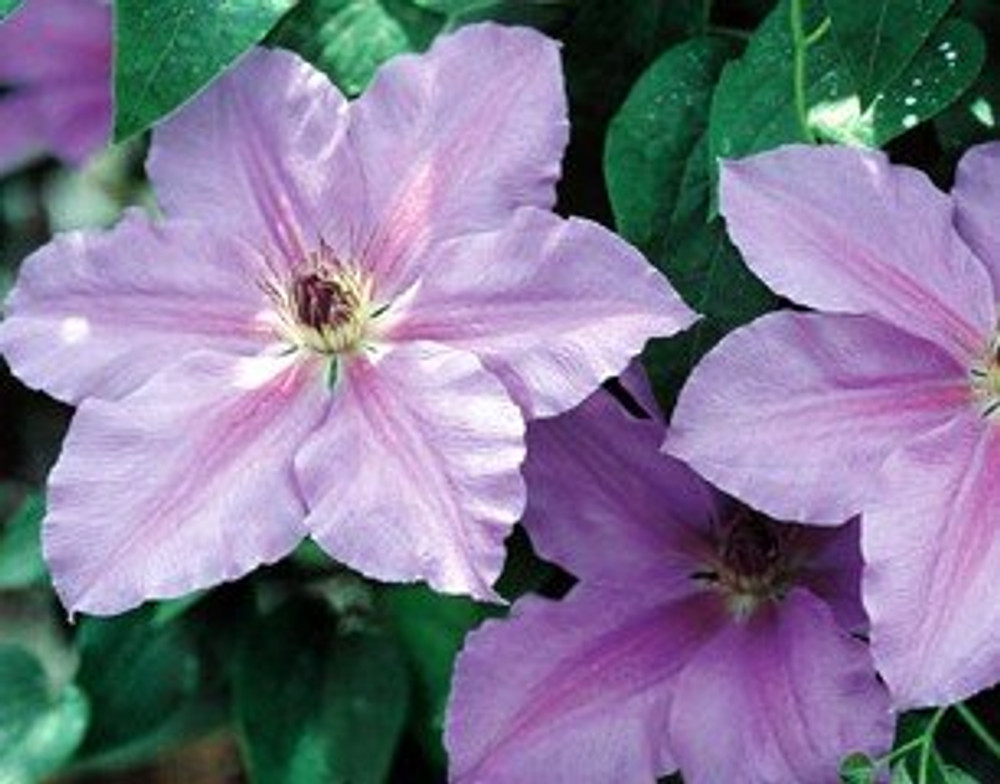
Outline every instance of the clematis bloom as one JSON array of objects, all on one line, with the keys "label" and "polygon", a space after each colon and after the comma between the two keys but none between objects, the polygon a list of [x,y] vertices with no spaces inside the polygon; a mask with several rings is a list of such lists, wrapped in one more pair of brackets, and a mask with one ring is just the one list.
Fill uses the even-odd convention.
[{"label": "clematis bloom", "polygon": [[48,151],[69,164],[79,164],[106,144],[110,131],[112,112],[112,28],[111,7],[99,0],[28,0],[11,17],[0,23],[0,85],[10,90],[0,97],[0,175]]},{"label": "clematis bloom", "polygon": [[836,780],[839,761],[853,751],[880,754],[891,746],[893,724],[886,692],[877,679],[867,645],[851,635],[866,625],[859,597],[860,557],[856,522],[834,529],[775,523],[720,494],[682,463],[659,453],[664,427],[654,421],[631,419],[606,393],[598,392],[577,409],[556,419],[530,424],[526,474],[530,498],[524,523],[541,555],[570,569],[581,580],[561,602],[529,597],[516,602],[510,620],[491,621],[470,635],[457,662],[446,728],[452,780],[458,784],[600,783],[649,784],[679,767],[686,782],[827,782]]},{"label": "clematis bloom", "polygon": [[695,370],[680,397],[667,448],[727,491],[772,514],[829,524],[863,511],[864,598],[872,623],[872,652],[900,707],[952,703],[1000,679],[1000,505],[996,475],[1000,468],[1000,366],[997,301],[1000,279],[1000,144],[972,148],[961,161],[954,191],[946,196],[919,171],[891,164],[882,153],[840,148],[790,147],[722,166],[721,203],[731,234],[753,270],[776,291],[820,313],[773,313],[728,336]]},{"label": "clematis bloom", "polygon": [[556,44],[534,31],[483,24],[440,39],[426,55],[400,57],[383,67],[364,97],[350,105],[322,74],[288,52],[259,50],[154,133],[148,169],[167,220],[158,223],[132,212],[110,233],[67,233],[26,261],[0,327],[0,349],[21,379],[79,407],[50,482],[43,544],[57,590],[70,611],[117,613],[146,599],[175,596],[233,578],[286,554],[309,534],[335,558],[377,579],[426,581],[439,590],[489,598],[504,557],[503,540],[523,510],[524,418],[557,414],[581,401],[603,378],[620,370],[651,335],[675,333],[693,314],[638,252],[599,225],[551,213],[568,122]]}]

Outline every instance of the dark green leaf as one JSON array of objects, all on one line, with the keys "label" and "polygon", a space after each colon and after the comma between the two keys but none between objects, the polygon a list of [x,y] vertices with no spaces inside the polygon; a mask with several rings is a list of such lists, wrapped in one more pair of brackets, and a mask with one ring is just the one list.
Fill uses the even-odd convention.
[{"label": "dark green leaf", "polygon": [[669,50],[638,81],[610,127],[605,158],[605,172],[617,224],[623,235],[644,250],[695,310],[706,317],[681,337],[652,344],[646,357],[653,383],[662,400],[668,404],[694,363],[727,331],[775,306],[776,299],[748,270],[727,238],[720,220],[708,221],[710,194],[707,127],[714,83],[732,52],[730,45],[713,39],[696,39]]},{"label": "dark green leaf", "polygon": [[[814,136],[831,141],[878,147],[938,113],[955,100],[971,85],[983,64],[984,50],[981,36],[974,27],[960,20],[947,20],[939,26],[908,65],[884,89],[865,112],[852,85],[853,79],[831,34],[819,35],[807,51],[805,80],[806,120],[801,122],[795,107],[793,72],[793,47],[787,0],[782,2],[754,35],[743,57],[725,68],[713,100],[711,120],[711,159],[741,157],[788,143],[812,141]],[[805,30],[822,30],[824,19],[820,3],[807,1]]]},{"label": "dark green leaf", "polygon": [[911,62],[954,1],[947,0],[824,0],[830,15],[836,42],[852,76],[863,107],[867,107]]},{"label": "dark green leaf", "polygon": [[688,166],[705,133],[712,93],[721,69],[733,53],[733,47],[721,39],[695,39],[668,50],[638,80],[609,128],[605,152],[604,170],[617,227],[624,236],[649,252],[669,243],[674,214],[682,197]]},{"label": "dark green leaf", "polygon": [[192,638],[180,624],[156,624],[156,609],[146,608],[113,619],[86,619],[81,623],[78,638],[81,661],[77,681],[90,698],[94,711],[94,718],[80,754],[89,760],[98,759],[107,755],[128,756],[129,747],[136,745],[146,749],[149,736],[158,735],[186,709],[190,707],[199,686],[200,666]]},{"label": "dark green leaf", "polygon": [[1,646],[0,651],[0,780],[6,784],[34,784],[62,766],[78,746],[85,732],[89,713],[86,699],[77,687],[67,686],[59,695],[54,695],[40,663],[26,651],[12,646]]},{"label": "dark green leaf", "polygon": [[44,581],[47,573],[42,556],[40,540],[40,529],[45,510],[44,500],[39,493],[29,493],[24,496],[15,512],[0,528],[0,588],[17,588],[29,586]]},{"label": "dark green leaf", "polygon": [[23,0],[0,0],[0,21],[1,21],[12,13],[22,4]]},{"label": "dark green leaf", "polygon": [[296,605],[286,604],[258,623],[248,636],[236,662],[234,674],[235,706],[250,774],[256,784],[378,784],[386,781],[406,717],[408,697],[408,679],[405,665],[391,637],[373,631],[342,633],[331,615],[321,603],[299,601]]},{"label": "dark green leaf", "polygon": [[405,646],[406,653],[416,674],[419,687],[415,701],[415,717],[421,741],[430,756],[442,767],[445,763],[444,752],[441,742],[446,702],[448,697],[454,660],[462,646],[466,635],[486,617],[486,609],[467,599],[439,595],[421,586],[393,586],[384,592],[383,597],[398,634]]},{"label": "dark green leaf", "polygon": [[278,27],[270,40],[275,44],[296,50],[322,70],[347,94],[355,95],[363,91],[380,65],[397,54],[425,49],[442,26],[443,17],[402,0],[305,0]]},{"label": "dark green leaf", "polygon": [[956,100],[974,83],[984,64],[986,50],[982,35],[973,25],[959,19],[949,19],[940,25],[906,69],[886,87],[883,95],[872,108],[873,113],[872,122],[874,143],[880,145],[921,122],[938,114]]},{"label": "dark green leaf", "polygon": [[262,39],[283,14],[294,5],[295,0],[224,0],[208,3],[197,0],[118,0],[115,4],[115,48],[114,81],[115,107],[114,138],[121,141],[144,130],[183,104],[206,86],[241,55]]}]

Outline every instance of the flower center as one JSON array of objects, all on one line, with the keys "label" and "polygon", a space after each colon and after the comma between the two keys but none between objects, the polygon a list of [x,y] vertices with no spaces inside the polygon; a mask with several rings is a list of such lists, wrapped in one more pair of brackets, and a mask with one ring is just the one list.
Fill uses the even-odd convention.
[{"label": "flower center", "polygon": [[973,365],[969,372],[971,386],[974,394],[980,405],[983,416],[987,418],[996,419],[1000,418],[1000,334],[993,337],[980,360]]},{"label": "flower center", "polygon": [[359,270],[339,258],[327,244],[321,242],[319,250],[310,253],[287,282],[266,287],[275,304],[279,321],[277,329],[280,337],[296,346],[324,355],[336,355],[354,352],[363,345],[371,316],[371,286]]},{"label": "flower center", "polygon": [[694,574],[695,578],[703,580],[721,593],[730,611],[737,617],[747,617],[764,602],[780,600],[787,592],[792,580],[793,572],[787,541],[788,528],[744,507],[740,507],[725,525],[716,550],[716,555],[708,569]]}]

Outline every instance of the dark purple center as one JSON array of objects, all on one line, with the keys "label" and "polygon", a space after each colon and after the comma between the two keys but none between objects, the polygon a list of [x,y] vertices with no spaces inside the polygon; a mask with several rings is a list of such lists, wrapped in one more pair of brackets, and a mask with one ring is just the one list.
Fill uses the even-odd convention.
[{"label": "dark purple center", "polygon": [[291,289],[296,311],[296,316],[300,323],[317,330],[325,326],[337,326],[349,320],[358,303],[352,292],[336,281],[330,280],[315,272],[309,272],[296,278]]}]

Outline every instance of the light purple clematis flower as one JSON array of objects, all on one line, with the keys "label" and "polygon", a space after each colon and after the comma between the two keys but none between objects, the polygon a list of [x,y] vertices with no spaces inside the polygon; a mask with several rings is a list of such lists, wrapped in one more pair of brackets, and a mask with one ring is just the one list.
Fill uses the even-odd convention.
[{"label": "light purple clematis flower", "polygon": [[11,90],[0,98],[0,175],[39,155],[50,152],[69,164],[79,164],[106,144],[110,131],[112,112],[111,84],[112,44],[111,8],[98,0],[27,0],[22,7],[0,25],[0,85]]},{"label": "light purple clematis flower", "polygon": [[619,371],[651,335],[677,332],[694,316],[639,253],[599,225],[551,213],[568,125],[556,44],[534,31],[483,24],[439,40],[426,55],[399,57],[383,68],[366,94],[351,106],[322,74],[288,52],[259,50],[154,133],[149,172],[168,220],[155,223],[133,212],[111,233],[72,233],[59,238],[26,261],[0,329],[0,347],[15,372],[28,383],[80,406],[51,479],[43,545],[58,592],[70,610],[113,614],[148,599],[175,596],[241,575],[286,554],[309,534],[335,558],[375,578],[426,581],[439,590],[489,598],[504,557],[503,540],[523,509],[524,418],[556,414],[580,402],[604,378]]},{"label": "light purple clematis flower", "polygon": [[577,409],[557,419],[531,424],[526,472],[530,497],[525,523],[540,554],[571,569],[581,582],[559,603],[532,597],[518,601],[509,620],[489,622],[471,635],[457,663],[446,730],[453,782],[460,784],[649,784],[678,767],[690,784],[728,782],[834,782],[841,758],[856,750],[878,755],[891,745],[893,724],[887,693],[878,681],[867,645],[851,635],[866,624],[858,593],[861,563],[856,522],[834,529],[774,523],[720,494],[680,462],[659,453],[664,428],[657,421],[632,419],[605,393],[599,392]]},{"label": "light purple clematis flower", "polygon": [[1000,144],[973,148],[962,161],[952,196],[941,193],[918,171],[890,164],[881,153],[839,148],[790,147],[723,166],[721,202],[732,235],[753,270],[777,292],[825,313],[772,313],[727,337],[695,370],[680,398],[667,448],[729,492],[774,515],[831,524],[863,511],[864,600],[872,621],[873,654],[900,707],[950,703],[1000,679],[1000,404],[1000,368],[997,303],[1000,280]]}]

